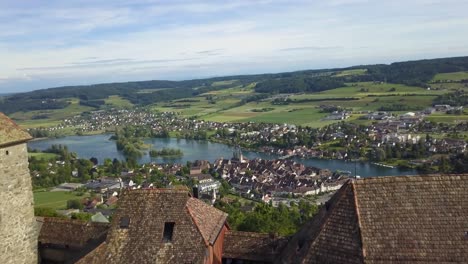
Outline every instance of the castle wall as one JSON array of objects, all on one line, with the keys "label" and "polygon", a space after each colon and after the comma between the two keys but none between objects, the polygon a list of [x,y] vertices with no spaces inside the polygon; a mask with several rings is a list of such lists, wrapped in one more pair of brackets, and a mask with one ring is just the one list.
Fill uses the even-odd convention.
[{"label": "castle wall", "polygon": [[31,180],[28,165],[28,156],[26,143],[16,145],[7,147],[0,147],[0,263],[4,264],[29,263],[37,263],[37,241],[38,231],[36,222],[34,216],[33,197]]}]

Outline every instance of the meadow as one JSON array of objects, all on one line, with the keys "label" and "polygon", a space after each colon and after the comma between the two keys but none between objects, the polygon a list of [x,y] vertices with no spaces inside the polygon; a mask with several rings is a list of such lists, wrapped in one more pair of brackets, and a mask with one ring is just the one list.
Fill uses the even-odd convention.
[{"label": "meadow", "polygon": [[54,209],[58,210],[59,209],[66,209],[66,204],[68,200],[77,199],[83,199],[86,195],[79,196],[72,192],[58,191],[53,192],[49,191],[38,191],[33,193],[34,199],[35,207],[45,207]]},{"label": "meadow", "polygon": [[[346,83],[346,87],[342,87],[321,92],[292,94],[272,95],[265,99],[244,103],[248,98],[257,94],[254,89],[256,82],[248,85],[239,85],[239,80],[228,80],[213,82],[211,86],[214,90],[191,97],[153,104],[149,107],[155,111],[163,111],[176,112],[183,117],[194,117],[202,120],[224,122],[249,122],[288,123],[316,127],[320,127],[340,121],[334,120],[323,120],[328,114],[321,111],[320,106],[325,105],[339,106],[353,112],[352,116],[347,121],[362,124],[368,124],[368,121],[359,119],[361,111],[376,111],[382,109],[390,108],[394,105],[402,106],[402,110],[394,113],[422,110],[431,106],[434,99],[439,95],[452,92],[456,89],[463,89],[468,92],[468,85],[457,81],[468,78],[468,72],[437,74],[432,81],[443,81],[439,83],[430,83],[431,89],[398,84],[375,82],[366,82]],[[27,128],[58,125],[62,120],[86,111],[97,110],[91,107],[80,105],[77,98],[69,98],[70,105],[64,109],[15,113],[11,115],[18,123]],[[104,100],[106,104],[102,109],[113,107],[120,108],[130,108],[134,106],[131,102],[117,95],[113,95]],[[468,119],[466,114],[457,116],[439,114],[428,118],[428,120],[440,122],[454,122]],[[366,69],[353,69],[333,73],[335,77],[366,74]],[[283,100],[287,98],[289,101],[278,104],[275,100]],[[151,88],[140,92],[152,92]],[[443,80],[452,80],[447,83]]]}]

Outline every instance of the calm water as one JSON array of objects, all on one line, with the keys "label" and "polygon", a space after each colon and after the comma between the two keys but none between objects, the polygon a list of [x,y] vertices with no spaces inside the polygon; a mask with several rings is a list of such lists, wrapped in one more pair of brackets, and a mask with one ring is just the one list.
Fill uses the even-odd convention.
[{"label": "calm water", "polygon": [[[205,141],[178,139],[171,138],[167,139],[156,138],[145,140],[145,143],[153,145],[153,148],[160,149],[165,148],[175,148],[180,149],[184,152],[184,157],[172,158],[151,158],[147,152],[139,161],[141,163],[147,163],[153,161],[159,163],[185,163],[186,161],[201,160],[208,160],[211,162],[221,157],[228,158],[232,158],[233,148],[227,145]],[[124,161],[125,157],[117,149],[114,141],[109,140],[110,134],[103,135],[83,136],[72,136],[55,139],[49,139],[29,142],[28,147],[34,149],[44,150],[55,144],[67,145],[70,151],[75,152],[82,158],[86,158],[97,157],[100,163],[106,158],[116,158]],[[365,162],[358,162],[357,164],[340,160],[304,159],[294,158],[294,160],[303,164],[324,169],[337,170],[342,170],[354,172],[356,166],[357,174],[363,177],[375,176],[408,175],[417,173],[413,170],[405,170],[394,168],[394,169],[382,167]],[[271,159],[277,158],[279,156],[256,152],[244,151],[244,156],[250,159],[256,158]]]}]

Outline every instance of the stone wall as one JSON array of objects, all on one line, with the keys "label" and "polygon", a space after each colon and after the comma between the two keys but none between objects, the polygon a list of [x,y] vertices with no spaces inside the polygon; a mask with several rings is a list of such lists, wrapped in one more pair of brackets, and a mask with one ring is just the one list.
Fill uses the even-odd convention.
[{"label": "stone wall", "polygon": [[33,197],[31,181],[28,165],[28,156],[26,143],[7,147],[0,147],[0,264],[37,263],[37,241],[38,231],[36,222],[34,216]]}]

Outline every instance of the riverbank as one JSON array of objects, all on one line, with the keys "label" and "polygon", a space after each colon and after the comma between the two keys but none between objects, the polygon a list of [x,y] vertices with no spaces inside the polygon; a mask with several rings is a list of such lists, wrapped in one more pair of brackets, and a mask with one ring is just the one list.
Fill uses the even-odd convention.
[{"label": "riverbank", "polygon": [[[201,160],[206,160],[213,162],[221,158],[230,158],[233,156],[234,148],[225,144],[215,143],[209,141],[199,140],[191,140],[171,138],[152,138],[143,140],[145,144],[151,144],[153,148],[159,149],[166,148],[174,148],[179,149],[184,153],[184,157],[164,157],[150,158],[148,151],[144,152],[142,157],[136,160],[141,164],[153,162],[158,163],[175,163],[184,164],[188,161]],[[101,165],[105,159],[111,159],[126,160],[125,156],[117,150],[116,145],[114,141],[109,140],[111,133],[91,136],[72,136],[55,139],[51,139],[29,142],[28,147],[35,149],[44,150],[50,147],[52,144],[59,145],[59,144],[68,146],[69,151],[75,152],[79,157],[86,158],[96,157]],[[386,168],[374,165],[368,162],[362,161],[355,163],[342,160],[332,159],[304,158],[293,157],[289,159],[307,166],[328,169],[332,171],[340,170],[354,172],[356,167],[357,174],[363,177],[374,176],[378,176],[416,174],[416,170],[395,168],[394,169]],[[269,160],[278,159],[280,155],[259,152],[246,150],[243,150],[244,158],[251,159],[259,158]]]}]

